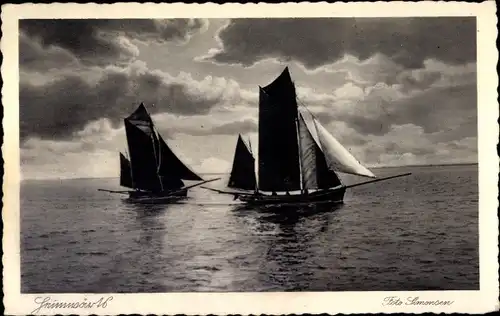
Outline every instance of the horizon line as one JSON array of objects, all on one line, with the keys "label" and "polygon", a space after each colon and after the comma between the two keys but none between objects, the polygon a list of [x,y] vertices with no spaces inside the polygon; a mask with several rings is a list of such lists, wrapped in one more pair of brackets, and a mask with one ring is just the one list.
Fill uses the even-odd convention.
[{"label": "horizon line", "polygon": [[[409,167],[427,167],[450,166],[455,166],[474,165],[478,165],[480,162],[466,162],[462,163],[449,163],[427,164],[421,164],[399,165],[375,166],[369,168],[376,169],[396,168]],[[108,177],[85,177],[63,178],[59,177],[49,178],[31,178],[21,179],[20,182],[25,181],[35,181],[58,180],[75,180],[98,179],[115,179],[120,177],[118,176],[112,176]],[[199,174],[206,175],[213,175],[230,174],[230,171],[226,171],[224,172],[198,172]]]}]

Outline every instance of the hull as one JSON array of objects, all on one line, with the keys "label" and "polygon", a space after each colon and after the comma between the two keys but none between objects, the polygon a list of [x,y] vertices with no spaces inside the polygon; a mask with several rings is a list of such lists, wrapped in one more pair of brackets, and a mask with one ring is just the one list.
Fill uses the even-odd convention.
[{"label": "hull", "polygon": [[328,203],[336,204],[337,203],[343,203],[343,198],[347,187],[340,187],[340,188],[318,191],[307,194],[285,195],[266,195],[260,194],[246,195],[242,195],[238,197],[241,201],[251,205],[266,205],[289,204],[305,204]]},{"label": "hull", "polygon": [[187,189],[183,190],[175,191],[167,191],[156,193],[151,192],[137,191],[129,192],[129,197],[126,201],[134,203],[157,204],[165,204],[172,203],[178,201],[187,197]]}]

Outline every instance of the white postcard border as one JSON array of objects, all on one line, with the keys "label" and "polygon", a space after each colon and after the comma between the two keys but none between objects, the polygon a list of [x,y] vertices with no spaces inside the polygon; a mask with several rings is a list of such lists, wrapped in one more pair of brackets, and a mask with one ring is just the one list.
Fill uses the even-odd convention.
[{"label": "white postcard border", "polygon": [[[38,310],[39,314],[51,315],[58,314],[102,315],[121,314],[243,314],[360,313],[393,312],[416,313],[431,312],[442,313],[482,313],[498,310],[498,219],[496,211],[498,207],[498,178],[499,162],[496,150],[499,129],[497,124],[498,112],[497,92],[498,80],[496,69],[498,53],[495,43],[497,37],[495,3],[491,1],[479,3],[425,1],[412,3],[399,2],[351,3],[340,3],[236,4],[151,4],[123,3],[99,5],[95,4],[38,4],[4,5],[2,9],[2,76],[4,83],[2,90],[4,141],[2,148],[4,161],[3,204],[2,216],[4,225],[3,244],[3,281],[5,313],[15,315],[31,314],[49,297],[52,302],[80,302],[76,308]],[[186,17],[220,18],[227,17],[285,17],[352,16],[363,17],[416,16],[477,16],[478,136],[478,155],[479,159],[480,291],[468,291],[298,292],[250,293],[192,293],[136,294],[20,294],[20,244],[19,189],[20,182],[19,123],[19,101],[18,20],[25,18],[153,18]],[[417,297],[421,300],[454,301],[449,305],[434,305],[418,306],[405,304],[407,297]],[[386,297],[395,297],[403,301],[402,305],[383,305]],[[98,302],[90,308],[81,302]]]}]

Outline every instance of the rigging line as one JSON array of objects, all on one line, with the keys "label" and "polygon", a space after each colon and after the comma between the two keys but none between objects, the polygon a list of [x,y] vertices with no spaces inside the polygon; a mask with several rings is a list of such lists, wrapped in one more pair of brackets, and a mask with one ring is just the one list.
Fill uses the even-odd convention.
[{"label": "rigging line", "polygon": [[299,105],[305,109],[314,119],[318,119],[317,118],[311,110],[309,110],[307,106],[297,97],[299,96],[296,96],[296,100],[300,103]]},{"label": "rigging line", "polygon": [[[131,156],[130,155],[129,161],[130,167],[130,171],[132,186],[135,190],[137,190],[136,183],[134,180],[133,167]],[[128,140],[128,136],[126,133],[126,140],[128,152],[130,154],[131,152],[130,147],[131,149],[130,144]],[[125,133],[127,129],[126,124],[125,118],[124,121],[124,125]]]},{"label": "rigging line", "polygon": [[253,153],[252,149],[250,136],[248,136],[248,144],[250,152],[252,155],[253,157]]},{"label": "rigging line", "polygon": [[[152,116],[149,112],[144,106],[145,111],[149,118],[151,131],[152,132],[150,136],[152,142],[153,148],[153,152],[156,164],[156,174],[158,178],[162,192],[164,189],[163,183],[159,173],[160,163],[160,157],[159,148],[156,148],[155,138],[155,136],[158,141],[158,147],[159,145],[159,139],[155,124],[153,120]],[[154,107],[154,104],[152,104],[152,107]],[[157,153],[158,150],[158,155]]]}]

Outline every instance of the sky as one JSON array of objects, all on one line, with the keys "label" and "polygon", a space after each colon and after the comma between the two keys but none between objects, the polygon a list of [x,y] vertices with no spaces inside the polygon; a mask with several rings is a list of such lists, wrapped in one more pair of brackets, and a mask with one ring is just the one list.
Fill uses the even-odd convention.
[{"label": "sky", "polygon": [[23,179],[98,177],[116,177],[119,173],[118,151],[127,150],[123,121],[143,101],[158,129],[178,156],[199,173],[230,172],[238,132],[257,145],[258,86],[266,86],[288,66],[296,86],[298,98],[355,157],[368,167],[424,164],[477,163],[476,18],[448,17],[406,18],[185,19],[153,20],[21,20],[19,38],[21,168]]}]

